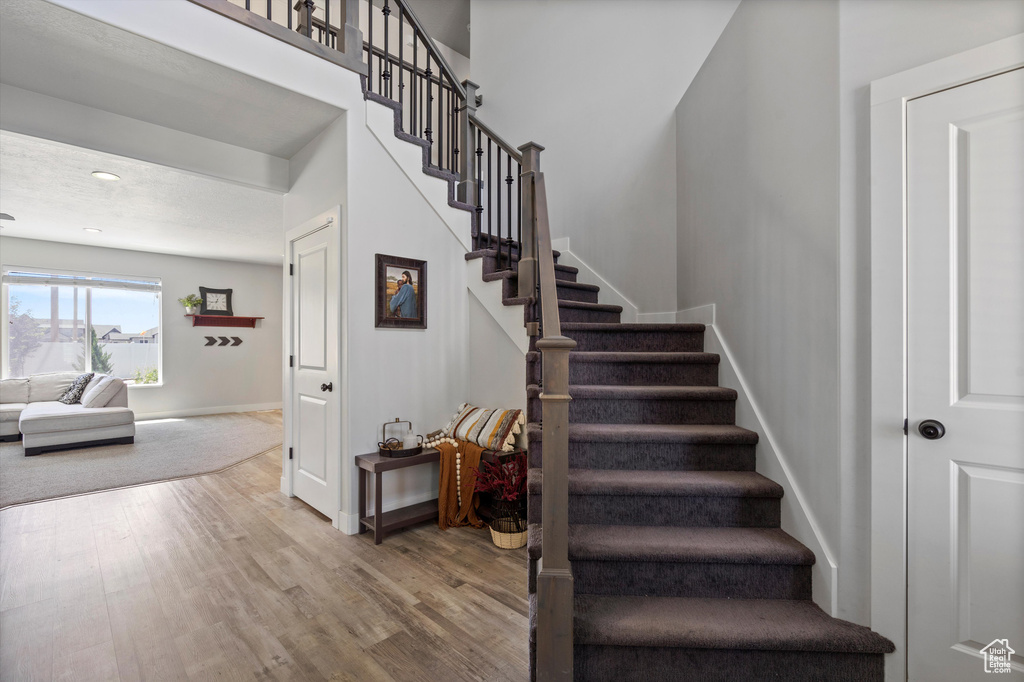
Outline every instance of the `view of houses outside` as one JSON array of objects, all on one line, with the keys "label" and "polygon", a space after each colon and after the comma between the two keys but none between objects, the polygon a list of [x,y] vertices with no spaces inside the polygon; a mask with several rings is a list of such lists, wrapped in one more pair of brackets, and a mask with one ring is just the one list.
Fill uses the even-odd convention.
[{"label": "view of houses outside", "polygon": [[[9,285],[9,371],[10,377],[61,371],[90,371],[112,375],[136,383],[154,383],[158,381],[160,331],[159,326],[159,296],[155,293],[63,286]],[[86,319],[87,311],[91,312],[92,322]]]}]

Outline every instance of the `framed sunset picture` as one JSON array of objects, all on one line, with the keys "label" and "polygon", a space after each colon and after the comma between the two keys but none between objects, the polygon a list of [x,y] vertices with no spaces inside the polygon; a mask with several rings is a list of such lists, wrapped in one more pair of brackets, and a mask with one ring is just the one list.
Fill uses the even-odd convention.
[{"label": "framed sunset picture", "polygon": [[427,329],[427,265],[425,261],[380,254],[376,254],[376,328]]}]

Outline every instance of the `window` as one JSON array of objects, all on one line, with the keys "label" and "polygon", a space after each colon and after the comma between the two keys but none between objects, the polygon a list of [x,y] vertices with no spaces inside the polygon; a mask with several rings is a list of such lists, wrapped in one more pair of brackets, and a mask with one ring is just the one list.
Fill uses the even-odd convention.
[{"label": "window", "polygon": [[162,375],[160,320],[161,282],[157,279],[51,271],[47,272],[23,268],[5,267],[3,273],[3,313],[9,332],[3,355],[3,376],[8,377],[60,371],[77,371],[110,374],[134,384],[154,384],[160,382]]}]

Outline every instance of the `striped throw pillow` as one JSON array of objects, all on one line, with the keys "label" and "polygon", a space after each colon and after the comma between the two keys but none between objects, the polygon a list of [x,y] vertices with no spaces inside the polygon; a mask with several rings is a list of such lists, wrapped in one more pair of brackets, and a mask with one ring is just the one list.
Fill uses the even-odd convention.
[{"label": "striped throw pillow", "polygon": [[480,408],[463,402],[443,432],[449,437],[474,443],[486,449],[504,451],[514,451],[515,435],[520,433],[525,420],[522,410],[505,410]]}]

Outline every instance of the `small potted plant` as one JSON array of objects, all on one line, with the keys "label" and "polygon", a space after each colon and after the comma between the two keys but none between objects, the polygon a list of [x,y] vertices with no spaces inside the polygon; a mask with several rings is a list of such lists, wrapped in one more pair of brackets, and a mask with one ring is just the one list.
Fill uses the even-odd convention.
[{"label": "small potted plant", "polygon": [[476,470],[475,492],[491,493],[493,500],[493,510],[494,518],[490,525],[492,540],[498,547],[505,549],[515,549],[524,546],[527,540],[527,525],[525,509],[528,467],[525,454],[519,453],[513,458],[507,459],[503,462],[484,462],[480,468]]},{"label": "small potted plant", "polygon": [[187,315],[192,315],[196,314],[200,307],[202,300],[197,294],[190,294],[183,298],[179,298],[178,302],[184,306]]}]

